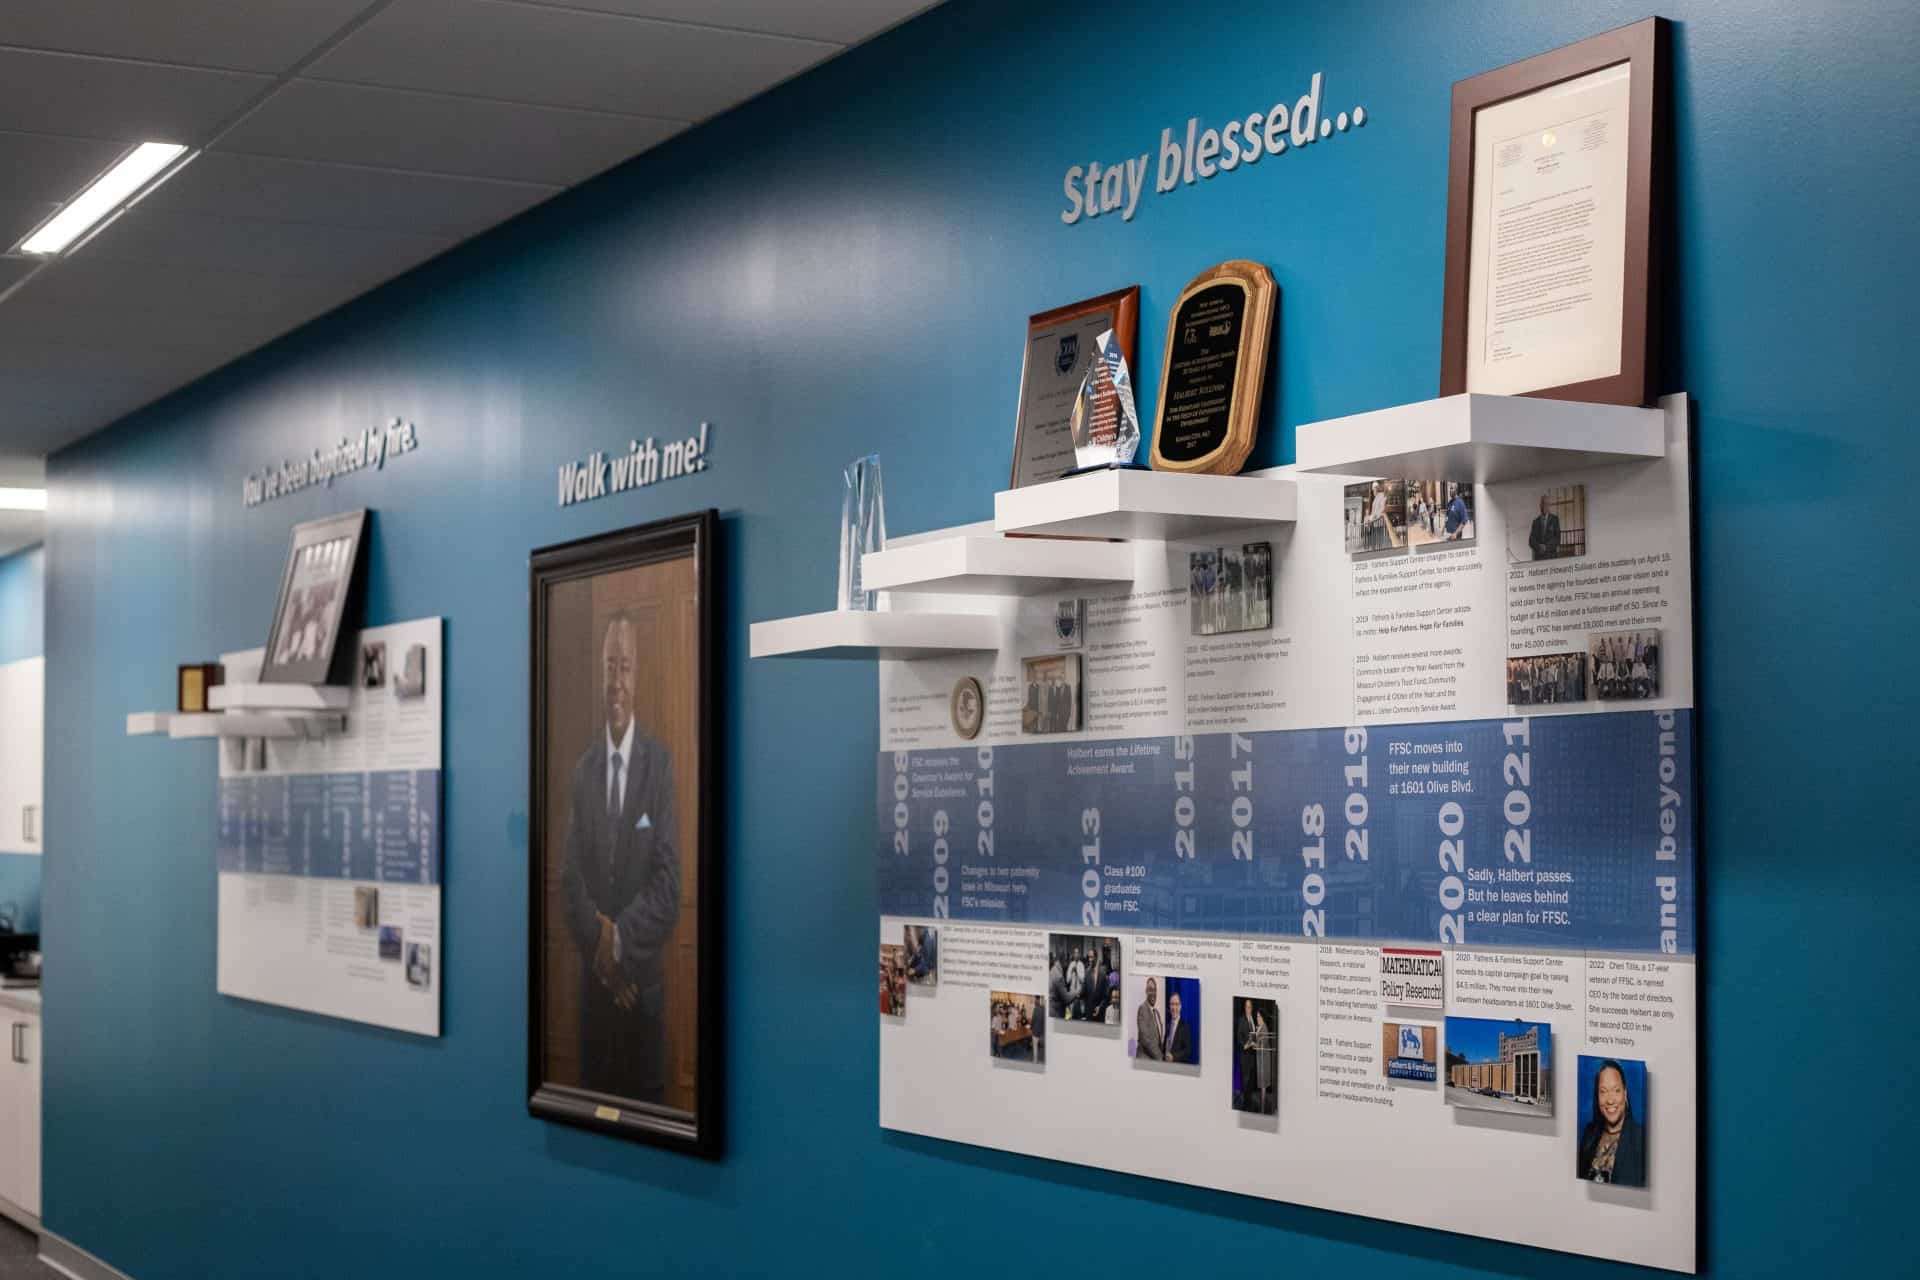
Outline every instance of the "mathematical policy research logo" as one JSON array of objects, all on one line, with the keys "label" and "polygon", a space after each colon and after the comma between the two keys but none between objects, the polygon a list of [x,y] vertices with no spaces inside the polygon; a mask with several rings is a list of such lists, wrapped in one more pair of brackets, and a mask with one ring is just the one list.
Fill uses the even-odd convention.
[{"label": "mathematical policy research logo", "polygon": [[1056,368],[1058,373],[1063,376],[1071,372],[1077,362],[1078,350],[1078,333],[1069,333],[1061,336],[1059,340],[1059,348],[1056,358]]}]

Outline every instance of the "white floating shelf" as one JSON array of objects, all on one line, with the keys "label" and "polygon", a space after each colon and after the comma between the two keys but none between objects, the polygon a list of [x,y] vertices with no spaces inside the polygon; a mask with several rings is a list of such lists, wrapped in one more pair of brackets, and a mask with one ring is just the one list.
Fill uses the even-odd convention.
[{"label": "white floating shelf", "polygon": [[1086,582],[1129,582],[1134,576],[1133,550],[1122,543],[960,535],[917,542],[865,555],[862,564],[863,586],[875,590],[959,594],[1020,595],[1050,594]]},{"label": "white floating shelf", "polygon": [[1295,482],[1285,477],[1213,475],[1114,469],[996,493],[994,526],[1000,531],[1071,537],[1146,539],[1176,541],[1207,537],[1231,529],[1294,521],[1296,514]]},{"label": "white floating shelf", "polygon": [[997,616],[986,614],[852,611],[831,611],[754,623],[750,629],[750,657],[796,657],[850,659],[907,659],[957,652],[997,650],[1002,644],[1003,623]]},{"label": "white floating shelf", "polygon": [[1662,410],[1501,395],[1462,394],[1299,426],[1296,438],[1297,471],[1374,478],[1427,478],[1486,483],[1598,466],[1662,458],[1665,452],[1665,415]]},{"label": "white floating shelf", "polygon": [[208,706],[212,711],[253,710],[345,711],[350,704],[351,690],[344,686],[292,684],[229,683],[215,686],[208,691]]},{"label": "white floating shelf", "polygon": [[169,718],[166,733],[174,739],[225,738],[260,738],[283,739],[318,738],[344,731],[346,716],[335,712],[221,712],[172,714]]},{"label": "white floating shelf", "polygon": [[174,713],[166,712],[148,711],[131,713],[127,717],[127,726],[126,731],[128,736],[163,735],[167,733]]}]

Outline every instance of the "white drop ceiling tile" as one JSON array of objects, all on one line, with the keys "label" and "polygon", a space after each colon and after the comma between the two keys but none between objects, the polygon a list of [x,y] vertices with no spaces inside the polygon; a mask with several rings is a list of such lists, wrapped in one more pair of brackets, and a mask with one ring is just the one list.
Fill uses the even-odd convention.
[{"label": "white drop ceiling tile", "polygon": [[466,94],[514,101],[698,121],[715,114],[832,55],[838,48],[820,42],[488,0],[397,0],[303,72],[307,78]]},{"label": "white drop ceiling tile", "polygon": [[430,175],[212,151],[202,154],[144,201],[140,208],[412,232],[465,239],[555,194],[562,187]]},{"label": "white drop ceiling tile", "polygon": [[273,74],[283,72],[367,7],[367,0],[136,0],[5,0],[4,17],[0,17],[0,41],[5,44]]},{"label": "white drop ceiling tile", "polygon": [[938,0],[813,0],[809,3],[796,3],[792,0],[520,0],[533,5],[576,8],[801,37],[847,45],[856,43],[935,6]]},{"label": "white drop ceiling tile", "polygon": [[35,342],[113,350],[128,348],[183,351],[215,358],[258,345],[266,337],[307,316],[285,305],[272,311],[249,314],[195,312],[179,306],[146,307],[124,306],[107,307],[63,306],[34,302],[25,294],[0,306],[0,343]]},{"label": "white drop ceiling tile", "polygon": [[266,276],[338,279],[384,278],[436,255],[456,243],[453,238],[387,231],[169,212],[140,205],[110,225],[77,252],[106,260],[155,262]]},{"label": "white drop ceiling tile", "polygon": [[267,77],[0,48],[0,123],[10,130],[122,141],[167,141],[196,145],[273,82]]},{"label": "white drop ceiling tile", "polygon": [[5,291],[30,274],[40,265],[37,261],[25,258],[0,256],[0,293]]},{"label": "white drop ceiling tile", "polygon": [[341,300],[343,286],[337,281],[262,276],[175,264],[124,261],[108,257],[95,257],[83,252],[53,263],[20,289],[0,310],[17,304],[100,309],[126,308],[148,311],[176,310],[189,316],[216,314],[259,318],[263,323],[283,314],[316,314]]},{"label": "white drop ceiling tile", "polygon": [[[120,158],[127,149],[124,144],[97,140],[0,130],[0,200],[64,203]],[[5,230],[0,228],[0,239],[11,243]]]},{"label": "white drop ceiling tile", "polygon": [[430,173],[571,185],[601,172],[679,132],[685,125],[632,117],[298,80],[284,86],[220,140],[221,151],[410,170]]}]

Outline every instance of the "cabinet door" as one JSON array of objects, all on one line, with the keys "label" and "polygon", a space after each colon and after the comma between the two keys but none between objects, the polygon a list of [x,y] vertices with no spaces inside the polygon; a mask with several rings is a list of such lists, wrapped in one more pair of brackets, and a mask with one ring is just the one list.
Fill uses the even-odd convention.
[{"label": "cabinet door", "polygon": [[41,851],[44,708],[44,658],[31,658],[0,666],[0,852],[36,853]]},{"label": "cabinet door", "polygon": [[41,1212],[41,1020],[37,1017],[21,1018],[23,1026],[20,1036],[20,1055],[26,1061],[13,1065],[21,1077],[16,1083],[18,1094],[17,1108],[19,1137],[17,1153],[16,1203],[37,1218]]},{"label": "cabinet door", "polygon": [[24,1036],[25,1016],[14,1010],[0,1008],[0,1025],[4,1027],[7,1036],[0,1055],[0,1197],[21,1208],[25,1208],[26,1185],[24,1177],[26,1163],[28,1068],[15,1060]]}]

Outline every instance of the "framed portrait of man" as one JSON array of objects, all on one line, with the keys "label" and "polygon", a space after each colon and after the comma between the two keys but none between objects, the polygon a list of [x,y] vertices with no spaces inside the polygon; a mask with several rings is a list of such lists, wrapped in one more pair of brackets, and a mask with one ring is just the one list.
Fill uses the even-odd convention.
[{"label": "framed portrait of man", "polygon": [[719,910],[713,813],[715,677],[713,565],[717,517],[709,510],[537,551],[531,557],[529,1109],[536,1116],[709,1157],[718,1155],[720,1136]]}]

